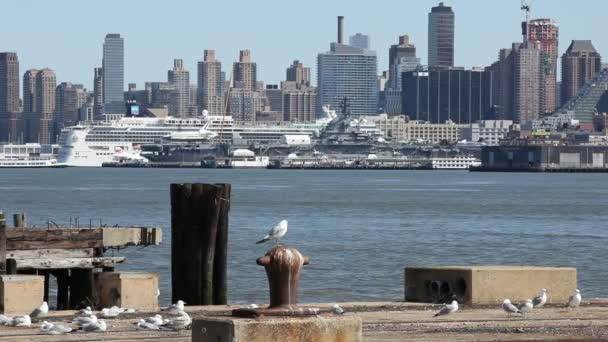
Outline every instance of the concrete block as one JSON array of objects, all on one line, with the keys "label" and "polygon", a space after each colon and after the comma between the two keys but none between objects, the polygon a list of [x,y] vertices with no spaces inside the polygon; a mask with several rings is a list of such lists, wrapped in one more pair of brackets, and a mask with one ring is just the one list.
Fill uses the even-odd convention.
[{"label": "concrete block", "polygon": [[43,302],[44,298],[44,277],[32,275],[0,275],[0,311],[5,314],[22,314],[29,313]]},{"label": "concrete block", "polygon": [[513,301],[524,301],[532,298],[538,294],[541,288],[546,288],[548,292],[548,303],[565,303],[577,287],[577,272],[574,268],[521,266],[437,266],[435,267],[405,267],[405,300],[424,302],[444,301],[443,299],[455,295],[460,303],[475,304],[499,304],[507,297]]},{"label": "concrete block", "polygon": [[159,309],[157,296],[158,282],[158,275],[155,273],[133,272],[101,272],[95,274],[95,282],[97,291],[99,298],[99,303],[101,307],[110,307],[115,305],[121,307],[149,311],[155,311]]},{"label": "concrete block", "polygon": [[347,316],[323,316],[292,318],[282,317],[276,318],[264,317],[256,319],[247,319],[228,317],[207,317],[193,320],[192,331],[192,341],[201,342],[258,342],[279,341],[302,342],[362,342],[362,320],[357,316],[345,315]]}]

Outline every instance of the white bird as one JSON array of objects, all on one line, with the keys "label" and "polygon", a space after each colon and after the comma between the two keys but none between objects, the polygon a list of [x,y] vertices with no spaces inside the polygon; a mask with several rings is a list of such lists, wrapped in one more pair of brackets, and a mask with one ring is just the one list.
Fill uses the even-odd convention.
[{"label": "white bird", "polygon": [[23,327],[27,327],[31,326],[31,319],[29,315],[24,315],[22,316],[16,316],[12,318],[12,320],[6,324],[10,326]]},{"label": "white bird", "polygon": [[544,287],[542,290],[541,288],[541,294],[533,298],[533,302],[534,308],[539,308],[543,306],[547,301],[547,291]]},{"label": "white bird", "polygon": [[157,288],[156,297],[158,298],[160,295],[160,290],[161,289]]},{"label": "white bird", "polygon": [[86,317],[90,316],[94,314],[90,306],[87,306],[87,307],[78,311],[77,311],[76,315],[80,317]]},{"label": "white bird", "polygon": [[245,309],[256,309],[260,307],[256,304],[252,303],[253,304],[248,304],[243,307]]},{"label": "white bird", "polygon": [[186,329],[191,325],[192,321],[190,317],[186,312],[182,311],[179,314],[179,316],[172,320],[165,321],[160,327],[164,330],[181,330]]},{"label": "white bird", "polygon": [[95,315],[90,315],[92,316],[82,317],[77,317],[73,319],[72,323],[77,325],[80,326],[84,326],[84,325],[98,322],[97,316]]},{"label": "white bird", "polygon": [[509,314],[516,313],[523,313],[514,305],[513,305],[509,299],[506,299],[503,301],[502,308],[505,312]]},{"label": "white bird", "polygon": [[337,304],[333,304],[331,308],[332,313],[336,314],[337,315],[342,315],[344,313],[344,309]]},{"label": "white bird", "polygon": [[174,315],[179,315],[184,309],[184,304],[187,304],[183,301],[178,299],[177,303],[173,304],[172,304],[169,306],[161,309],[161,311],[167,311],[169,314]]},{"label": "white bird", "polygon": [[104,332],[107,330],[107,326],[105,321],[103,320],[98,320],[98,321],[82,325],[82,330],[86,332]]},{"label": "white bird", "polygon": [[459,310],[458,302],[455,300],[454,300],[449,304],[445,304],[443,308],[434,315],[434,317],[452,314],[453,313]]},{"label": "white bird", "polygon": [[126,310],[121,308],[114,306],[110,308],[103,308],[101,311],[101,316],[103,316],[105,318],[116,317],[120,314]]},{"label": "white bird", "polygon": [[46,301],[43,301],[41,305],[37,308],[36,308],[30,313],[30,317],[33,318],[43,317],[47,315],[49,309],[48,304]]},{"label": "white bird", "polygon": [[287,233],[288,227],[288,221],[286,220],[281,220],[278,225],[269,230],[268,234],[261,240],[256,242],[256,244],[258,244],[271,240],[277,243],[278,244],[281,238]]},{"label": "white bird", "polygon": [[0,325],[7,325],[11,320],[12,322],[12,317],[3,315],[4,314],[0,314]]},{"label": "white bird", "polygon": [[159,327],[155,324],[148,322],[147,323],[144,319],[140,319],[136,324],[136,329],[139,330],[159,330]]},{"label": "white bird", "polygon": [[156,314],[155,316],[148,317],[144,319],[144,322],[149,323],[156,325],[162,325],[164,321],[163,320],[162,316],[160,314]]},{"label": "white bird", "polygon": [[570,297],[568,303],[567,302],[567,307],[572,308],[577,308],[580,306],[582,299],[579,289],[575,289],[575,294]]},{"label": "white bird", "polygon": [[534,306],[531,299],[529,299],[527,300],[519,306],[519,310],[523,313],[525,314],[531,312]]},{"label": "white bird", "polygon": [[40,331],[50,335],[56,335],[68,333],[72,331],[72,328],[64,326],[65,325],[51,323],[46,321],[43,321],[40,327]]}]

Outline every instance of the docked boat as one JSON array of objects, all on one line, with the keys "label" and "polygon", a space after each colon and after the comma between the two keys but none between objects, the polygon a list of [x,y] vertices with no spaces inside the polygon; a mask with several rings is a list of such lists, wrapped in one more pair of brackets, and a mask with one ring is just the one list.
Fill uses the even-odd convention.
[{"label": "docked boat", "polygon": [[22,144],[24,145],[10,144],[0,145],[0,168],[38,168],[61,167],[65,165],[58,162],[54,154],[58,149],[58,145],[43,145],[35,143]]},{"label": "docked boat", "polygon": [[456,156],[444,157],[435,157],[431,158],[431,165],[433,169],[454,170],[467,170],[471,167],[481,166],[481,161],[473,156],[463,155],[454,155]]}]

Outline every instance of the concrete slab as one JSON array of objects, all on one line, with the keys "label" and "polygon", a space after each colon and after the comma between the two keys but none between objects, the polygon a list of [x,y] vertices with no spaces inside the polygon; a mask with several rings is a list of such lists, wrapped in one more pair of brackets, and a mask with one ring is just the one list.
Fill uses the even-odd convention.
[{"label": "concrete slab", "polygon": [[0,275],[0,311],[5,314],[22,314],[29,313],[43,302],[44,298],[44,277],[32,275]]},{"label": "concrete slab", "polygon": [[159,310],[157,294],[158,284],[158,275],[155,273],[133,272],[102,272],[95,274],[95,281],[99,298],[99,303],[101,307],[110,307],[115,305],[120,307],[133,308],[139,310],[152,311]]},{"label": "concrete slab", "polygon": [[513,301],[524,301],[537,295],[541,288],[546,288],[548,292],[548,303],[565,302],[577,287],[577,273],[575,268],[523,266],[437,266],[433,267],[406,267],[405,272],[405,301],[442,302],[454,294],[460,303],[473,304],[492,304],[501,303],[505,298],[509,298]]},{"label": "concrete slab", "polygon": [[194,319],[192,327],[192,341],[201,342],[256,342],[279,341],[302,342],[358,342],[362,341],[362,321],[358,316],[350,315],[342,316],[322,316],[302,318],[271,318],[245,319],[228,317],[224,318],[213,318],[209,317]]}]

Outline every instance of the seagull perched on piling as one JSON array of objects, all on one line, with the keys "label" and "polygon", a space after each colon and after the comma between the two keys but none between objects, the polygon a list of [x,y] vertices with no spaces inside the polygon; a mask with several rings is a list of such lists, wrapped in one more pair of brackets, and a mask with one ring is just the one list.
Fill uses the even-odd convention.
[{"label": "seagull perched on piling", "polygon": [[547,301],[547,291],[544,287],[542,290],[541,288],[541,294],[533,298],[533,304],[535,308],[539,308],[543,306]]},{"label": "seagull perched on piling", "polygon": [[264,242],[272,240],[273,241],[278,245],[281,238],[287,233],[288,227],[288,221],[286,220],[281,220],[278,225],[269,230],[268,234],[261,240],[256,242],[256,244],[264,243]]},{"label": "seagull perched on piling", "polygon": [[433,317],[443,316],[444,315],[448,315],[457,311],[458,311],[459,308],[458,303],[456,300],[454,300],[449,304],[445,304],[443,308],[434,315]]},{"label": "seagull perched on piling", "polygon": [[29,316],[32,318],[34,318],[43,317],[47,315],[49,309],[48,304],[46,301],[43,301],[41,305],[37,308],[36,308],[31,312]]},{"label": "seagull perched on piling", "polygon": [[522,313],[516,306],[511,303],[510,299],[506,299],[503,301],[502,308],[503,310],[509,315],[513,313]]},{"label": "seagull perched on piling", "polygon": [[580,306],[582,299],[579,289],[575,289],[575,294],[570,297],[568,302],[566,306],[569,308],[577,308]]},{"label": "seagull perched on piling", "polygon": [[187,304],[183,301],[178,299],[177,303],[176,303],[164,308],[161,308],[161,311],[167,311],[169,314],[174,315],[178,315],[182,312],[184,311],[184,304]]}]

